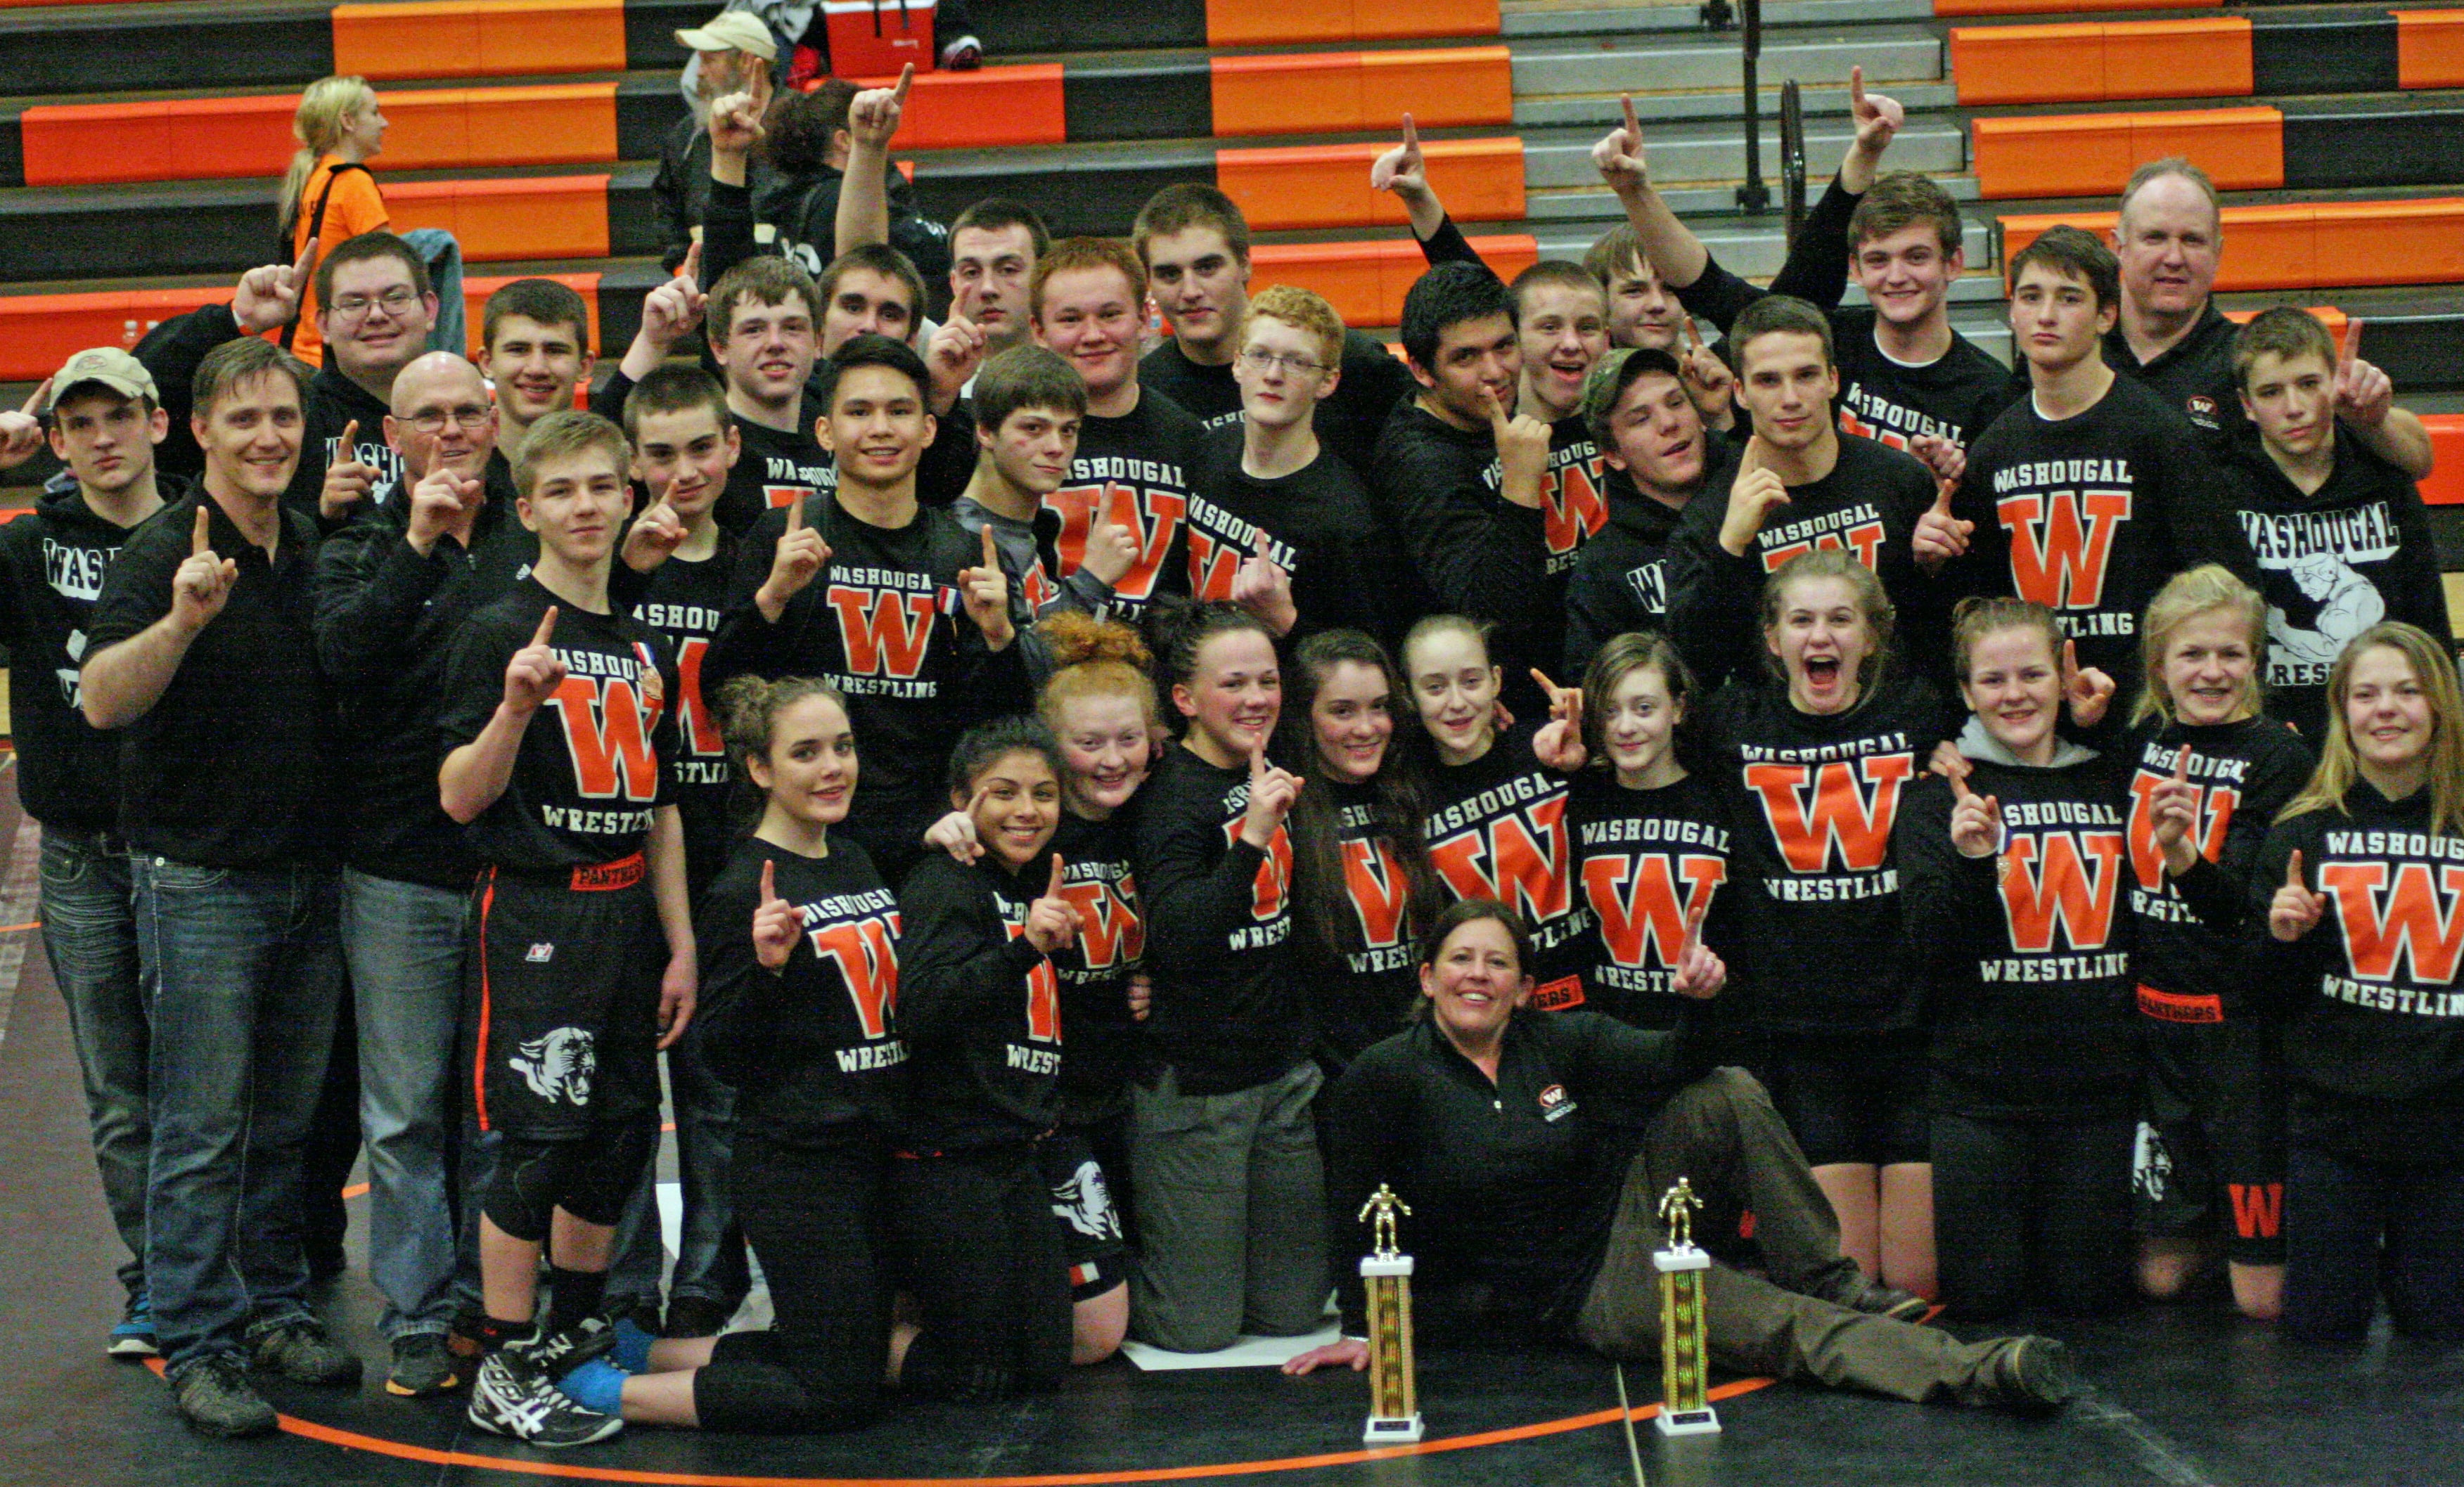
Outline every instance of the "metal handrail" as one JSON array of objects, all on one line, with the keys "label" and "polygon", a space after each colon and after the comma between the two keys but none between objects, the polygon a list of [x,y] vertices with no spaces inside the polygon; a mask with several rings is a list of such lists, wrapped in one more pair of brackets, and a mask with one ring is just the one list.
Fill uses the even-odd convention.
[{"label": "metal handrail", "polygon": [[1738,206],[1747,212],[1759,213],[1769,209],[1770,193],[1762,178],[1759,123],[1758,66],[1762,36],[1762,0],[1742,0],[1742,76],[1746,162],[1746,175],[1735,195]]},{"label": "metal handrail", "polygon": [[1791,78],[1782,85],[1780,118],[1780,164],[1787,240],[1793,248],[1806,214],[1808,186],[1801,91],[1797,80]]}]

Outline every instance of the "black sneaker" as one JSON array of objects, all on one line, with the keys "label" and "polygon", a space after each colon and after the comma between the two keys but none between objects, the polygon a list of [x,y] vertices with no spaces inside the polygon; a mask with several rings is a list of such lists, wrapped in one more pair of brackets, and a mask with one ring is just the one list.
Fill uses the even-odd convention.
[{"label": "black sneaker", "polygon": [[2056,1413],[2078,1397],[2082,1389],[2071,1365],[2065,1345],[2055,1339],[2031,1335],[2011,1339],[1994,1363],[1991,1376],[1996,1401],[2023,1416],[2041,1417]]},{"label": "black sneaker", "polygon": [[460,1365],[443,1334],[416,1333],[397,1337],[391,1344],[392,1365],[385,1386],[387,1392],[398,1397],[421,1397],[444,1393],[458,1388],[461,1382]]},{"label": "black sneaker", "polygon": [[720,1301],[694,1295],[673,1297],[669,1302],[663,1335],[670,1338],[688,1339],[714,1337],[721,1333],[734,1316],[735,1308]]},{"label": "black sneaker", "polygon": [[581,1328],[547,1339],[511,1344],[486,1358],[476,1376],[468,1419],[477,1428],[543,1448],[556,1449],[595,1443],[622,1431],[623,1419],[584,1409],[557,1389],[554,1379],[614,1345],[613,1329],[599,1323],[605,1345],[586,1353],[567,1343]]},{"label": "black sneaker", "polygon": [[192,1429],[209,1436],[232,1438],[259,1436],[273,1432],[278,1424],[275,1410],[252,1388],[236,1354],[211,1357],[182,1371],[170,1384],[176,1409]]},{"label": "black sneaker", "polygon": [[331,1342],[322,1324],[311,1317],[299,1315],[251,1333],[252,1364],[256,1370],[276,1372],[294,1383],[333,1387],[358,1387],[363,1377],[363,1364],[357,1356]]},{"label": "black sneaker", "polygon": [[1880,1281],[1869,1281],[1859,1295],[1845,1304],[1855,1311],[1910,1323],[1920,1322],[1932,1308],[1933,1303],[1917,1294],[1889,1286]]}]

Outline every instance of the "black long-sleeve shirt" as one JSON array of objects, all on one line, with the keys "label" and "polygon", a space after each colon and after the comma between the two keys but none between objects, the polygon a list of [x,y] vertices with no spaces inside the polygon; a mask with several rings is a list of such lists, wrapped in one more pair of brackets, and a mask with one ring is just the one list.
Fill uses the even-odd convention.
[{"label": "black long-sleeve shirt", "polygon": [[939,798],[944,764],[960,733],[979,719],[1025,709],[1029,701],[1020,644],[993,653],[957,598],[957,575],[980,561],[980,545],[942,508],[920,508],[902,528],[880,528],[857,518],[827,492],[806,499],[803,518],[832,550],[830,559],[771,623],[754,603],[786,527],[783,509],[761,515],[741,542],[731,598],[704,662],[703,687],[710,695],[734,675],[807,676],[827,680],[844,694],[863,758],[849,829],[862,836],[878,862],[899,867],[911,862]]},{"label": "black long-sleeve shirt", "polygon": [[1530,936],[1533,959],[1525,969],[1538,983],[1531,1005],[1552,1012],[1583,1004],[1581,973],[1592,909],[1574,886],[1573,837],[1567,818],[1570,778],[1540,763],[1532,752],[1538,722],[1524,721],[1495,737],[1488,751],[1476,760],[1432,769],[1426,786],[1429,813],[1424,828],[1427,856],[1449,900],[1488,899],[1504,903],[1520,913]]},{"label": "black long-sleeve shirt", "polygon": [[[1575,781],[1568,812],[1573,840],[1575,888],[1592,913],[1582,975],[1589,1006],[1632,1025],[1657,1029],[1672,1028],[1684,1005],[1674,987],[1676,957],[1685,939],[1687,915],[1705,912],[1700,940],[1712,951],[1740,958],[1755,952],[1740,939],[1741,905],[1753,886],[1736,881],[1742,872],[1732,846],[1730,802],[1705,775],[1689,775],[1669,785],[1648,790],[1624,789],[1605,771],[1588,771]],[[1707,1009],[1716,1016],[1740,1005],[1722,998]]]},{"label": "black long-sleeve shirt", "polygon": [[709,647],[725,612],[726,600],[734,579],[736,539],[722,531],[717,548],[709,557],[690,561],[671,556],[649,574],[644,594],[632,609],[634,618],[660,634],[675,663],[680,683],[676,699],[678,742],[675,798],[684,831],[689,884],[695,899],[729,859],[733,832],[729,821],[733,785],[714,689],[705,688],[703,672]]},{"label": "black long-sleeve shirt", "polygon": [[[2279,822],[2270,831],[2250,884],[2262,987],[2280,1020],[2291,1085],[2291,1136],[2352,1158],[2376,1162],[2453,1164],[2464,1149],[2464,997],[2454,986],[2459,958],[2464,956],[2464,835],[2430,833],[2430,786],[2391,802],[2365,780],[2357,780],[2338,808],[2313,810]],[[2276,941],[2264,927],[2267,908],[2296,850],[2302,854],[2305,883],[2329,901],[2320,924],[2291,945]]]},{"label": "black long-sleeve shirt", "polygon": [[[1414,884],[1404,855],[1419,846],[1397,840],[1403,834],[1387,820],[1376,785],[1329,782],[1323,786],[1330,798],[1321,802],[1331,827],[1331,862],[1311,859],[1296,841],[1296,862],[1302,911],[1297,930],[1298,959],[1312,1011],[1317,1060],[1331,1078],[1363,1050],[1403,1029],[1411,1008],[1420,1000],[1414,920]],[[1340,892],[1329,892],[1311,877],[1318,871],[1341,875]]]},{"label": "black long-sleeve shirt", "polygon": [[2347,426],[2339,425],[2330,477],[2317,492],[2305,494],[2268,457],[2254,426],[2210,444],[2225,450],[2226,479],[2268,603],[2267,693],[2270,711],[2316,739],[2324,733],[2327,678],[2336,658],[2354,636],[2382,619],[2411,623],[2452,647],[2453,638],[2439,557],[2426,509],[2412,478],[2367,448]]},{"label": "black long-sleeve shirt", "polygon": [[1130,981],[1145,965],[1147,930],[1134,860],[1135,800],[1105,820],[1089,820],[1066,809],[1052,844],[1065,863],[1064,893],[1082,915],[1078,937],[1052,956],[1067,1041],[1062,1064],[1059,1097],[1064,1123],[1081,1124],[1108,1118],[1126,1106],[1128,1082],[1137,1074],[1144,1036],[1129,1006]]},{"label": "black long-sleeve shirt", "polygon": [[2175,573],[2207,562],[2221,563],[2255,587],[2262,580],[2210,455],[2185,421],[2137,380],[2122,376],[2094,406],[2056,423],[2040,416],[2031,397],[2012,406],[1973,444],[1952,514],[1974,524],[1968,554],[1944,568],[1945,582],[1961,593],[2013,594],[2053,608],[2066,637],[2075,638],[2080,666],[2101,668],[2116,681],[2121,698],[2135,697],[2141,676],[2139,623],[2149,601]]},{"label": "black long-sleeve shirt", "polygon": [[[2310,776],[2314,761],[2309,748],[2278,720],[2262,714],[2237,722],[2202,726],[2146,724],[2135,730],[2121,756],[2130,761],[2128,837],[2131,864],[2130,906],[2138,920],[2134,964],[2142,1014],[2167,1022],[2211,1022],[2242,1017],[2250,1011],[2249,975],[2243,957],[2253,869],[2271,823]],[[2189,782],[2201,792],[2192,838],[2201,857],[2189,875],[2167,878],[2154,836],[2151,804],[2154,790],[2170,780],[2187,746]]]},{"label": "black long-sleeve shirt", "polygon": [[1969,788],[1999,800],[2005,835],[2000,852],[1978,860],[1963,856],[1948,835],[1955,796],[1947,781],[1930,777],[1912,788],[1895,836],[1911,973],[1924,980],[1936,1110],[1977,1118],[2111,1118],[2133,1114],[2139,1092],[2138,1039],[2130,967],[2134,919],[2124,896],[2127,853],[2122,772],[2105,756],[2086,755],[2075,763],[2040,768],[1973,757]]},{"label": "black long-sleeve shirt", "polygon": [[1262,480],[1243,470],[1243,433],[1237,422],[1211,433],[1202,454],[1188,509],[1187,541],[1191,594],[1201,600],[1229,601],[1239,567],[1264,534],[1270,558],[1287,571],[1297,621],[1289,638],[1295,641],[1323,629],[1351,628],[1396,641],[1403,596],[1395,540],[1378,523],[1361,475],[1327,446],[1309,465],[1288,474]]},{"label": "black long-sleeve shirt", "polygon": [[1791,704],[1783,683],[1742,673],[1709,702],[1705,748],[1729,801],[1736,851],[1755,887],[1743,894],[1742,944],[1751,949],[1729,967],[1760,1029],[1792,1037],[1913,1028],[1920,1009],[1901,953],[1901,873],[1891,854],[1892,835],[1906,795],[1950,723],[1942,696],[1921,678],[1891,676],[1844,714],[1802,713]]},{"label": "black long-sleeve shirt", "polygon": [[[74,485],[46,493],[33,513],[0,526],[0,644],[9,647],[11,714],[18,763],[18,793],[27,812],[51,829],[97,834],[116,828],[119,803],[121,738],[88,724],[82,712],[79,669],[88,645],[87,629],[112,561],[131,536],[144,525],[122,529],[99,514]],[[188,491],[179,476],[159,475],[158,492],[166,506],[181,504]]]},{"label": "black long-sleeve shirt", "polygon": [[1916,523],[1934,500],[1935,480],[1914,457],[1856,435],[1840,434],[1835,467],[1818,480],[1787,487],[1788,503],[1770,510],[1745,555],[1731,555],[1719,543],[1738,469],[1727,463],[1686,506],[1664,558],[1668,588],[1667,626],[1704,687],[1713,688],[1734,671],[1757,665],[1762,631],[1759,600],[1767,578],[1797,555],[1815,550],[1847,549],[1878,575],[1897,613],[1895,649],[1922,671],[1948,653],[1947,587],[1915,565],[1912,545]]},{"label": "black long-sleeve shirt", "polygon": [[[1322,442],[1365,480],[1370,474],[1379,433],[1395,405],[1418,391],[1407,367],[1375,339],[1358,331],[1346,331],[1337,387],[1317,405],[1312,423]],[[1191,361],[1175,339],[1167,339],[1139,361],[1138,377],[1142,388],[1165,395],[1212,432],[1239,423],[1242,405],[1231,364],[1206,365]]]},{"label": "black long-sleeve shirt", "polygon": [[[1449,1320],[1484,1326],[1509,1310],[1536,1334],[1565,1331],[1599,1268],[1631,1140],[1621,1139],[1710,1065],[1684,1019],[1670,1033],[1640,1031],[1592,1011],[1561,1013],[1516,1012],[1505,1030],[1493,1082],[1426,1018],[1360,1054],[1322,1103],[1330,1164],[1328,1210],[1339,1236],[1382,1182],[1413,1211],[1397,1222],[1398,1249],[1415,1257],[1414,1303],[1428,1336],[1443,1336]],[[1365,1300],[1355,1265],[1335,1265],[1346,1333],[1364,1331]],[[1509,1304],[1495,1308],[1474,1299],[1482,1291]]]},{"label": "black long-sleeve shirt", "polygon": [[1059,514],[1057,579],[1067,579],[1079,571],[1089,533],[1099,521],[1124,527],[1138,547],[1131,567],[1112,584],[1109,617],[1137,623],[1156,597],[1189,593],[1186,519],[1206,434],[1199,421],[1165,395],[1142,386],[1135,408],[1121,417],[1086,416],[1067,483],[1044,498],[1043,508]]},{"label": "black long-sleeve shirt", "polygon": [[[841,837],[823,858],[807,858],[763,841],[744,840],[701,900],[694,919],[701,1001],[693,1026],[715,1070],[737,1088],[738,1128],[787,1146],[826,1146],[891,1138],[896,1131],[908,1053],[899,1026],[899,907],[861,846]],[[776,973],[759,965],[751,935],[764,863],[773,864],[776,892],[798,910],[803,929]]]},{"label": "black long-sleeve shirt", "polygon": [[989,854],[972,865],[936,854],[922,859],[905,880],[898,897],[905,923],[901,945],[901,1027],[913,1052],[901,1140],[919,1154],[1028,1142],[1053,1127],[1059,1117],[1058,1086],[1065,1033],[1053,961],[1023,933],[1032,905],[1048,880],[1049,859],[1044,855],[1015,871]]},{"label": "black long-sleeve shirt", "polygon": [[1240,839],[1250,789],[1247,768],[1218,769],[1178,744],[1169,748],[1142,791],[1135,852],[1155,990],[1146,1039],[1157,1061],[1173,1068],[1183,1095],[1226,1094],[1276,1079],[1307,1057],[1310,1030],[1292,951],[1291,854],[1287,830],[1280,824],[1264,850]]}]

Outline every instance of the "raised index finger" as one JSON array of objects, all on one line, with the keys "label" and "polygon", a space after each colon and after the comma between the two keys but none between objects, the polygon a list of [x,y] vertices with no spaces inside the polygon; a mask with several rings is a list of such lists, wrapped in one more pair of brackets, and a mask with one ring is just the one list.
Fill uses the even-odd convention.
[{"label": "raised index finger", "polygon": [[911,62],[905,65],[893,92],[893,99],[902,106],[908,96],[914,74],[914,65]]},{"label": "raised index finger", "polygon": [[320,239],[312,236],[303,246],[292,268],[292,282],[294,286],[304,286],[312,273],[319,253]]},{"label": "raised index finger", "polygon": [[1552,702],[1559,700],[1563,694],[1563,690],[1539,669],[1535,667],[1529,669],[1529,673],[1534,680],[1551,698]]},{"label": "raised index finger", "polygon": [[2306,885],[2303,878],[2301,851],[2297,848],[2291,853],[2288,863],[2285,886],[2299,890],[2306,891]]},{"label": "raised index finger", "polygon": [[760,886],[761,898],[765,903],[777,899],[778,895],[775,888],[775,863],[771,860],[765,859],[761,874]]},{"label": "raised index finger", "polygon": [[1861,65],[1852,67],[1850,78],[1851,103],[1853,113],[1860,117],[1867,111],[1867,102]]},{"label": "raised index finger", "polygon": [[1065,867],[1064,858],[1057,851],[1052,858],[1048,884],[1045,898],[1058,898],[1062,895]]},{"label": "raised index finger", "polygon": [[988,522],[980,531],[982,547],[983,566],[989,571],[997,573],[1000,569],[1000,559],[993,531]]},{"label": "raised index finger", "polygon": [[1636,141],[1639,141],[1640,132],[1639,120],[1632,97],[1626,94],[1622,98],[1623,114],[1623,128],[1626,134]]},{"label": "raised index finger", "polygon": [[533,645],[543,646],[550,645],[559,615],[559,606],[551,604],[544,612],[535,633]]},{"label": "raised index finger", "polygon": [[789,502],[785,521],[785,532],[792,533],[802,530],[803,523],[803,503],[800,497]]},{"label": "raised index finger", "polygon": [[2180,784],[2188,784],[2188,765],[2190,753],[2189,746],[2186,742],[2178,752],[2173,782]]},{"label": "raised index finger", "polygon": [[1413,115],[1407,112],[1402,117],[1403,142],[1408,152],[1418,150],[1419,143]]},{"label": "raised index finger", "polygon": [[1937,496],[1932,510],[1936,513],[1946,515],[1949,514],[1953,497],[1958,483],[1947,477],[1937,477]]},{"label": "raised index finger", "polygon": [[360,423],[355,419],[347,423],[340,438],[338,450],[343,463],[356,462],[356,439]]},{"label": "raised index finger", "polygon": [[201,502],[197,510],[193,532],[192,556],[206,556],[210,550],[209,534],[209,513],[205,503]]},{"label": "raised index finger", "polygon": [[2338,366],[2340,371],[2351,365],[2356,359],[2364,322],[2361,317],[2348,317],[2339,340],[2338,353]]},{"label": "raised index finger", "polygon": [[22,406],[21,411],[39,420],[48,405],[56,377],[47,377],[36,388]]}]

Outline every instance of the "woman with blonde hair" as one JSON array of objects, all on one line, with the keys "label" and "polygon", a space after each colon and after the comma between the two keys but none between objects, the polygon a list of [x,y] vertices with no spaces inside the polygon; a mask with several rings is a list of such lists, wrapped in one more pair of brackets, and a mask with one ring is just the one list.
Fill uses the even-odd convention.
[{"label": "woman with blonde hair", "polygon": [[[2274,1033],[2249,996],[2240,938],[2242,912],[2269,825],[2311,776],[2312,753],[2297,734],[2263,710],[2268,611],[2259,593],[2217,564],[2176,574],[2154,597],[2142,623],[2144,686],[2121,756],[2129,761],[2127,836],[2132,910],[2138,934],[2133,966],[2144,1070],[2140,1132],[2133,1159],[2141,1289],[2159,1300],[2178,1295],[2222,1244],[2237,1306],[2255,1319],[2277,1316],[2282,1293],[2283,1077]],[[2158,844],[2159,803],[2177,795],[2192,827],[2168,863]]]},{"label": "woman with blonde hair", "polygon": [[[382,151],[388,123],[375,91],[363,77],[350,75],[322,77],[303,90],[292,129],[298,143],[281,186],[276,210],[281,257],[296,261],[313,239],[325,251],[363,233],[391,230],[389,211],[366,162]],[[461,289],[461,254],[451,233],[436,229],[413,229],[399,233],[426,260],[439,303],[429,349],[466,351],[467,322]],[[285,341],[293,354],[312,366],[322,366],[323,342],[317,323],[318,306],[313,275],[302,284],[298,316]]]},{"label": "woman with blonde hair", "polygon": [[2441,644],[2412,625],[2385,622],[2355,636],[2330,672],[2326,734],[2317,770],[2267,836],[2254,879],[2254,907],[2264,907],[2269,939],[2258,980],[2281,1021],[2290,1094],[2284,1206],[2283,1329],[2303,1341],[2357,1342],[2366,1334],[2383,1292],[2399,1334],[2444,1342],[2464,1338],[2464,997],[2455,985],[2464,939],[2464,715],[2454,662]]}]

